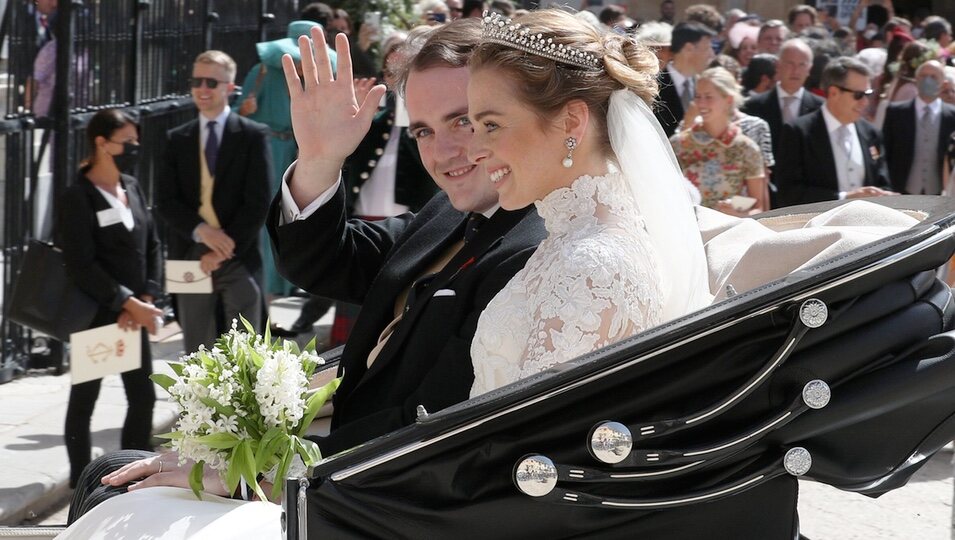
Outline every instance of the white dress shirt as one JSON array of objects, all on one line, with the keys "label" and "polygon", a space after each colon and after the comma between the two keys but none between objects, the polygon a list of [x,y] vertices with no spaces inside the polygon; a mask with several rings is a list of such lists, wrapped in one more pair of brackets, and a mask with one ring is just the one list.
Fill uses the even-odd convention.
[{"label": "white dress shirt", "polygon": [[401,128],[396,125],[391,128],[390,136],[382,155],[378,159],[370,177],[362,185],[357,199],[355,203],[354,214],[361,216],[374,216],[385,217],[398,215],[409,211],[407,206],[396,203],[394,197],[398,159],[398,147],[401,135]]},{"label": "white dress shirt", "polygon": [[844,199],[848,192],[864,186],[865,178],[865,164],[862,149],[854,123],[846,124],[850,134],[851,150],[847,156],[845,151],[840,143],[838,130],[843,124],[833,116],[829,110],[828,105],[824,105],[822,109],[836,168],[838,182],[839,200]]},{"label": "white dress shirt", "polygon": [[791,117],[795,119],[799,117],[799,112],[805,88],[801,87],[794,93],[790,94],[783,89],[781,85],[777,84],[777,93],[780,110],[782,113],[782,118],[786,119],[786,106],[785,97],[791,97],[795,98],[789,106]]},{"label": "white dress shirt", "polygon": [[214,126],[219,144],[220,149],[224,130],[224,126],[231,111],[230,107],[225,107],[221,113],[213,119],[211,119],[202,114],[199,114],[199,118],[200,130],[199,129],[201,149],[204,153],[206,145],[206,142],[208,138],[208,131],[207,126],[209,122],[214,120],[217,124]]},{"label": "white dress shirt", "polygon": [[694,96],[684,97],[684,84],[689,78],[690,82],[691,92],[694,88],[692,77],[688,77],[677,70],[672,62],[667,65],[667,70],[671,78],[679,96],[687,101],[692,101]]},{"label": "white dress shirt", "polygon": [[[132,210],[111,193],[94,184],[94,186],[103,196],[112,208],[117,211],[125,228],[130,232],[134,227],[134,220]],[[119,185],[118,190],[125,193],[125,190]]]}]

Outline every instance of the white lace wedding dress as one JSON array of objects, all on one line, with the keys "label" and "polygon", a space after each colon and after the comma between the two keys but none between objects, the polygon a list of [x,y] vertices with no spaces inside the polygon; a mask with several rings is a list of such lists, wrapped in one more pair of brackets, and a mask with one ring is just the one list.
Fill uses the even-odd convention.
[{"label": "white lace wedding dress", "polygon": [[492,300],[480,317],[471,350],[475,378],[469,395],[474,397],[618,341],[663,322],[663,301],[656,257],[647,232],[625,179],[617,172],[600,177],[582,176],[569,187],[556,190],[535,204],[549,234],[526,264]]}]

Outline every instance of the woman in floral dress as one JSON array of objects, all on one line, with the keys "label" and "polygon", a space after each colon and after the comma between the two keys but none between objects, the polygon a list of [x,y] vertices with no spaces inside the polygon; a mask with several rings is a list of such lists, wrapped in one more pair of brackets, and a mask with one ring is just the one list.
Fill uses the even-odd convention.
[{"label": "woman in floral dress", "polygon": [[[688,180],[698,188],[702,197],[702,205],[735,215],[747,215],[767,210],[769,206],[768,191],[762,154],[757,144],[741,133],[740,128],[732,122],[737,107],[742,100],[738,85],[730,73],[722,68],[711,68],[702,73],[696,85],[695,104],[703,121],[671,137],[670,142]],[[745,210],[735,210],[730,201],[735,195],[745,195],[757,200],[752,207]]]}]

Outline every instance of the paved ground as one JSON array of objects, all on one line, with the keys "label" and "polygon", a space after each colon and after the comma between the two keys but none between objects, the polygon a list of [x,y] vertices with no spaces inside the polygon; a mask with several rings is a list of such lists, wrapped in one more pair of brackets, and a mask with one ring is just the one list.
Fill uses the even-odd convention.
[{"label": "paved ground", "polygon": [[[56,376],[37,372],[0,386],[0,472],[0,525],[58,525],[66,522],[68,463],[62,440],[62,427],[69,385],[69,375]],[[802,482],[799,508],[803,533],[812,540],[894,539],[907,540],[955,540],[952,518],[953,481],[952,452],[948,450],[940,453],[904,488],[875,500],[809,482]],[[105,380],[92,423],[94,445],[102,452],[117,448],[121,423],[125,413],[125,399],[118,376]],[[181,342],[176,327],[169,327],[154,346],[157,370],[166,369],[164,360],[173,359],[180,353]],[[289,324],[297,314],[298,299],[284,299],[273,303],[271,313],[273,320]],[[157,432],[167,431],[173,419],[173,406],[161,396],[156,409],[155,421]],[[316,326],[320,334],[326,331],[331,318],[327,317]]]}]

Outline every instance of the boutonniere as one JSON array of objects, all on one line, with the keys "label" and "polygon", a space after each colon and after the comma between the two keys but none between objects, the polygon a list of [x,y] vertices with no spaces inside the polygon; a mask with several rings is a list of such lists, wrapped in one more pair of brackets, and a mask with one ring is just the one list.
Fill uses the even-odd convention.
[{"label": "boutonniere", "polygon": [[875,161],[879,160],[881,156],[878,146],[874,145],[873,145],[869,147],[869,151],[872,158]]}]

